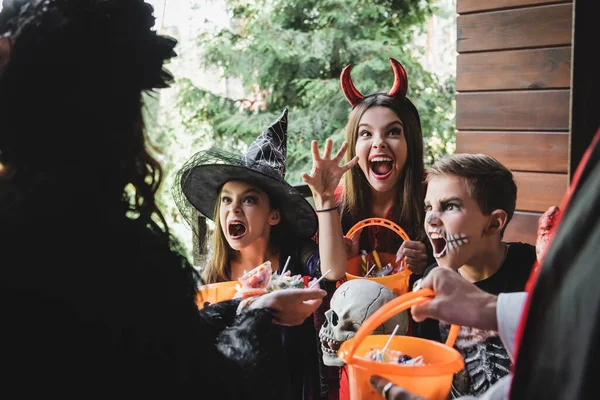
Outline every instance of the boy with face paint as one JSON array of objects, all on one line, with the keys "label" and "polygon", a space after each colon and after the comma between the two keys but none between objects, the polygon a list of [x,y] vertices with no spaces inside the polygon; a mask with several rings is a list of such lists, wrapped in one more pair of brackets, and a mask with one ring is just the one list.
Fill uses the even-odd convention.
[{"label": "boy with face paint", "polygon": [[[432,246],[436,263],[426,269],[424,277],[434,268],[440,266],[453,269],[465,279],[491,294],[523,291],[536,259],[536,251],[533,245],[518,242],[510,243],[502,242],[503,234],[515,210],[517,190],[512,173],[494,158],[480,154],[457,154],[443,157],[429,169],[427,177],[428,188],[425,199],[425,230]],[[463,327],[455,345],[465,359],[465,369],[455,375],[452,390],[452,397],[468,395],[478,396],[510,371],[511,361],[499,337],[496,332]],[[444,341],[450,326],[440,321],[426,320],[419,324],[418,336],[439,341]]]}]

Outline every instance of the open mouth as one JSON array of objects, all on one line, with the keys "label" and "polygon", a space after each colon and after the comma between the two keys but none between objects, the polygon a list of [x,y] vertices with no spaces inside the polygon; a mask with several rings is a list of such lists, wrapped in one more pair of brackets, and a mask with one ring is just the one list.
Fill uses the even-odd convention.
[{"label": "open mouth", "polygon": [[233,239],[239,239],[244,236],[247,230],[246,226],[241,222],[239,221],[231,221],[228,225],[228,232],[229,236]]},{"label": "open mouth", "polygon": [[448,234],[440,229],[432,229],[428,231],[429,237],[433,247],[433,254],[435,258],[440,258],[445,256],[449,252],[456,251],[459,247],[464,245],[468,243],[468,237],[464,234]]},{"label": "open mouth", "polygon": [[432,243],[433,249],[433,254],[435,258],[441,258],[446,254],[448,245],[445,234],[441,229],[437,229],[429,231],[430,242]]},{"label": "open mouth", "polygon": [[321,346],[324,353],[334,356],[337,356],[337,351],[338,351],[340,347],[340,343],[338,341],[328,338],[321,338]]},{"label": "open mouth", "polygon": [[376,179],[385,179],[391,175],[393,168],[393,161],[390,157],[384,156],[378,156],[370,159],[370,168],[371,172]]}]

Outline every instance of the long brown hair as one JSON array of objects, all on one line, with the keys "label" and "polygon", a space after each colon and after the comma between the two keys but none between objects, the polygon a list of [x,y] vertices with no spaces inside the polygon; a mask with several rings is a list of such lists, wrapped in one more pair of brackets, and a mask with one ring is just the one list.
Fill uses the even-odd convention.
[{"label": "long brown hair", "polygon": [[[407,159],[397,189],[397,200],[392,211],[392,219],[404,229],[413,240],[422,240],[424,236],[423,228],[424,210],[423,206],[425,190],[424,180],[423,141],[419,115],[413,104],[407,98],[401,101],[380,93],[367,97],[354,108],[350,114],[346,129],[346,140],[349,144],[345,161],[349,161],[356,156],[355,147],[357,142],[359,122],[366,111],[372,107],[385,107],[391,109],[403,123],[407,147]],[[344,175],[344,186],[342,200],[342,211],[350,216],[353,221],[357,222],[370,216],[372,203],[371,188],[358,163],[349,172]]]}]

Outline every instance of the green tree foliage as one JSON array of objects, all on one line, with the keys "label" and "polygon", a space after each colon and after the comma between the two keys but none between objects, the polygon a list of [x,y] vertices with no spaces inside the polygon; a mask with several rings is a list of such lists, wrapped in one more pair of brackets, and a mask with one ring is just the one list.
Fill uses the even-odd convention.
[{"label": "green tree foliage", "polygon": [[[347,64],[353,64],[352,74],[355,85],[364,94],[389,90],[393,83],[393,73],[387,57],[397,58],[404,66],[409,78],[408,96],[420,111],[425,139],[426,163],[431,163],[438,155],[453,151],[454,133],[454,83],[452,79],[442,82],[438,76],[425,70],[418,60],[424,51],[413,43],[430,15],[436,11],[433,0],[227,0],[227,6],[231,16],[231,26],[214,33],[204,33],[198,39],[198,44],[203,50],[205,67],[222,69],[224,78],[241,78],[247,99],[235,99],[220,97],[194,86],[190,80],[179,81],[178,104],[183,113],[183,125],[192,132],[205,129],[207,121],[217,145],[232,149],[243,149],[287,106],[290,110],[288,149],[288,182],[299,182],[301,173],[310,170],[310,141],[315,139],[321,142],[330,137],[340,144],[350,108],[340,89],[338,76]],[[252,100],[261,95],[261,102]]]}]

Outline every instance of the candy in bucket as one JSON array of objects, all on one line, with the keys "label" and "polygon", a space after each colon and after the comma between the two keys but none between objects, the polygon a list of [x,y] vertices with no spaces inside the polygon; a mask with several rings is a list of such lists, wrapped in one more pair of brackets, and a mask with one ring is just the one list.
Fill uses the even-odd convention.
[{"label": "candy in bucket", "polygon": [[[411,271],[406,268],[405,260],[397,262],[395,253],[387,253],[374,250],[370,254],[365,251],[361,254],[348,259],[346,277],[348,280],[357,279],[368,279],[373,280],[389,288],[398,296],[408,292]],[[370,218],[361,221],[353,226],[346,235],[349,239],[358,234],[364,228],[370,226],[382,226],[395,232],[405,241],[410,239],[404,230],[396,224],[386,219],[374,218]]]}]

